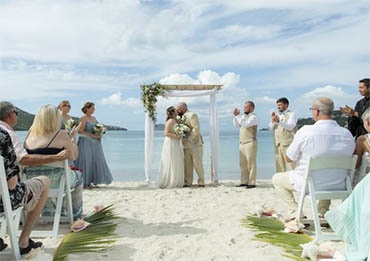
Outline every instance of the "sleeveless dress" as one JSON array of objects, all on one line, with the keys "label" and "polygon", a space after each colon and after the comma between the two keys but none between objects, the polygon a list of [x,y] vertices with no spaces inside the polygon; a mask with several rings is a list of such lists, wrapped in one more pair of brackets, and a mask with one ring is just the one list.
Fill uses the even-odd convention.
[{"label": "sleeveless dress", "polygon": [[[82,217],[83,210],[82,189],[83,180],[82,173],[79,171],[70,169],[70,179],[71,189],[74,189],[71,194],[72,199],[73,219],[76,220]],[[50,189],[59,189],[59,184],[60,176],[64,174],[64,168],[60,167],[37,166],[35,167],[28,167],[24,168],[24,173],[28,179],[42,175],[47,176],[50,180],[51,184]],[[64,148],[57,148],[49,147],[59,132],[56,133],[56,134],[45,148],[30,149],[26,149],[27,153],[30,154],[55,155],[64,150]],[[56,205],[56,201],[48,197],[45,206],[42,212],[42,216],[53,216],[55,213]],[[64,198],[62,209],[62,216],[67,216],[66,200]]]},{"label": "sleeveless dress", "polygon": [[370,174],[367,174],[363,180],[355,187],[351,195],[340,205],[336,208],[331,210],[326,213],[325,217],[331,227],[343,240],[349,244],[346,250],[346,260],[364,260],[370,256],[368,256],[370,249],[370,206],[369,204],[370,200]]},{"label": "sleeveless dress", "polygon": [[160,166],[160,175],[159,188],[167,188],[184,187],[184,154],[183,149],[180,144],[181,140],[169,138],[170,137],[165,137],[163,146],[162,150]]},{"label": "sleeveless dress", "polygon": [[[79,153],[78,157],[75,161],[75,166],[80,169],[82,169],[84,182],[83,183],[85,188],[92,184],[96,185],[101,184],[110,184],[113,180],[113,178],[104,156],[103,148],[100,140],[89,137],[85,135],[79,135],[78,145]],[[93,134],[93,128],[96,124],[86,120],[85,131]]]}]

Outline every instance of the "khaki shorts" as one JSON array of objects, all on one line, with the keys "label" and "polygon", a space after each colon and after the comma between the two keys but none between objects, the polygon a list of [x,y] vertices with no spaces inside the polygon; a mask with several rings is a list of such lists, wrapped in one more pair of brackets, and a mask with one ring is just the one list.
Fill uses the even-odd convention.
[{"label": "khaki shorts", "polygon": [[36,177],[31,179],[24,181],[25,187],[25,195],[23,201],[23,205],[26,211],[29,212],[33,210],[34,208],[38,203],[45,186],[41,179],[40,179]]}]

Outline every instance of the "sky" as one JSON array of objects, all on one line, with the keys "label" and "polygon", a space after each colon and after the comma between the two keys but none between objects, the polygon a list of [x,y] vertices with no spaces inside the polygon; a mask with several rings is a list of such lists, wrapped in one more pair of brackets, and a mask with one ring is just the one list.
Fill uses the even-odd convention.
[{"label": "sky", "polygon": [[[358,80],[370,77],[370,5],[368,0],[263,0],[157,0],[102,0],[88,1],[66,0],[56,1],[40,0],[28,1],[0,0],[0,100],[9,100],[22,109],[35,114],[39,107],[46,104],[57,104],[62,100],[69,100],[72,106],[71,115],[82,116],[81,107],[85,102],[90,101],[96,104],[95,117],[102,123],[125,127],[131,130],[144,130],[144,110],[140,97],[140,85],[158,82],[165,84],[223,84],[223,90],[216,96],[220,130],[232,130],[232,108],[242,109],[244,101],[254,100],[261,127],[267,127],[271,111],[276,109],[276,98],[287,97],[290,101],[290,108],[300,117],[310,117],[309,107],[313,98],[320,96],[328,96],[334,100],[336,109],[347,104],[353,107],[360,98],[358,91]],[[164,123],[166,108],[181,101],[187,102],[190,110],[199,113],[202,128],[207,129],[209,125],[209,98],[182,98],[160,99],[158,103],[158,123]]]}]

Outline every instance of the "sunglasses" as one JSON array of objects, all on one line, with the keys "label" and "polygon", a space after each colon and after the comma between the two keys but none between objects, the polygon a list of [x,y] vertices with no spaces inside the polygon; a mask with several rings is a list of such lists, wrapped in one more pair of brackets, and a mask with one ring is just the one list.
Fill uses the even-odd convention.
[{"label": "sunglasses", "polygon": [[16,110],[11,111],[13,112],[17,115],[15,116],[18,116],[18,111]]}]

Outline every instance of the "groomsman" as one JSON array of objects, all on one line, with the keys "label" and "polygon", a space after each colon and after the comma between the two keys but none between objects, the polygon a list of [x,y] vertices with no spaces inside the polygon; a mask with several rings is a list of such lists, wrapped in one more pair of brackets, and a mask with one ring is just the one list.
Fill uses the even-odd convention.
[{"label": "groomsman", "polygon": [[287,98],[283,97],[284,98],[279,98],[276,102],[279,113],[278,114],[272,113],[271,117],[271,121],[268,128],[274,132],[274,143],[275,161],[276,173],[282,172],[286,172],[288,170],[293,170],[295,167],[295,163],[293,162],[288,163],[286,159],[286,152],[289,146],[292,142],[297,129],[296,127],[297,123],[297,118],[294,112],[293,112],[288,109],[289,105],[289,102]]},{"label": "groomsman", "polygon": [[256,133],[257,135],[258,118],[254,112],[255,106],[252,101],[248,101],[244,103],[244,114],[240,116],[240,112],[236,107],[233,111],[234,116],[233,123],[235,127],[240,129],[240,139],[239,152],[240,158],[241,180],[241,184],[237,186],[239,187],[245,186],[247,189],[256,187],[256,170],[257,172],[256,164],[257,146]]}]

